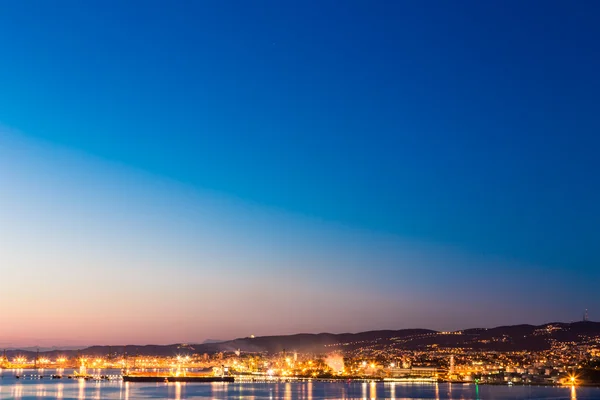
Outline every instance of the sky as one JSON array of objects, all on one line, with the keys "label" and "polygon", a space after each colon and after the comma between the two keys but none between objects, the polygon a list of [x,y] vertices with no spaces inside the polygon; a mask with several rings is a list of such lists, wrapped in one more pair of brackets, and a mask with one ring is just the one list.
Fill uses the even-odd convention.
[{"label": "sky", "polygon": [[600,4],[593,1],[416,2],[370,1],[41,1],[0,3],[0,346],[172,343],[303,332],[353,332],[378,329],[425,328],[445,330],[513,324],[579,320],[587,307],[592,320],[599,315],[600,241],[600,73]]}]

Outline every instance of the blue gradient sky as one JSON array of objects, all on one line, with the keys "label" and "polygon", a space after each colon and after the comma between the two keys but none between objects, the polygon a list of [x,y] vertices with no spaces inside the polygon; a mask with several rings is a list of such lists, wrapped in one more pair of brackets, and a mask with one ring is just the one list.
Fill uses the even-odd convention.
[{"label": "blue gradient sky", "polygon": [[126,2],[8,2],[0,6],[0,345],[163,343],[268,334],[416,327],[444,329],[578,319],[586,307],[593,319],[600,297],[594,285],[600,277],[600,177],[600,74],[600,7],[597,2],[357,2]]}]

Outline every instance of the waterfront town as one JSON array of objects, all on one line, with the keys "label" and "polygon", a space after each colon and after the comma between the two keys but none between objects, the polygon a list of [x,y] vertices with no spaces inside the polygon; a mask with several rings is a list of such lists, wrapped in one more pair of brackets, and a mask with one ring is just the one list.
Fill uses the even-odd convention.
[{"label": "waterfront town", "polygon": [[[540,350],[496,350],[477,348],[472,345],[461,347],[440,345],[447,337],[462,343],[474,343],[485,345],[500,344],[515,340],[507,334],[489,339],[480,339],[466,331],[422,333],[383,340],[379,338],[357,342],[344,342],[325,345],[317,352],[287,350],[275,351],[246,351],[238,349],[210,353],[200,352],[190,345],[180,345],[177,354],[167,356],[163,355],[134,354],[114,348],[102,354],[91,355],[84,350],[72,356],[61,355],[54,350],[52,358],[43,351],[29,357],[14,351],[4,353],[0,360],[0,367],[6,369],[81,369],[98,372],[107,369],[119,369],[122,374],[135,373],[162,373],[174,376],[183,376],[203,371],[220,376],[230,376],[242,381],[322,379],[362,379],[384,381],[425,382],[464,382],[481,384],[532,385],[594,385],[600,383],[600,336],[595,332],[588,334],[577,333],[577,340],[563,341],[553,339],[555,335],[570,329],[569,324],[555,325],[549,324],[531,330],[531,338],[544,340],[550,346]],[[415,340],[430,342],[417,348],[409,348],[408,343]],[[466,335],[472,335],[475,339],[464,340]]]}]

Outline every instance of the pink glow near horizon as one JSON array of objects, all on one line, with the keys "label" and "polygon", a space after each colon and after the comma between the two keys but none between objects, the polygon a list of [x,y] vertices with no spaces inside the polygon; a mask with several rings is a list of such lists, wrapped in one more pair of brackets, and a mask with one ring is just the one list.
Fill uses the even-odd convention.
[{"label": "pink glow near horizon", "polygon": [[[469,316],[460,311],[467,300],[458,293],[448,305],[439,289],[447,282],[434,273],[462,259],[445,250],[407,243],[398,238],[364,232],[244,204],[214,193],[200,193],[184,186],[61,149],[46,148],[0,136],[0,186],[4,189],[0,201],[0,266],[1,342],[11,346],[199,342],[203,340],[298,332],[346,332],[384,328],[421,327],[457,330],[476,316],[484,325],[490,321],[489,304],[472,305]],[[512,316],[495,314],[510,323]]]}]

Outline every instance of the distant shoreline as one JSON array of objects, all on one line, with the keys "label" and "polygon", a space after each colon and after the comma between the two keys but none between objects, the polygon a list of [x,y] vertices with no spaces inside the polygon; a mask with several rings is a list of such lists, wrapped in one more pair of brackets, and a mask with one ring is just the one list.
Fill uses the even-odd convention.
[{"label": "distant shoreline", "polygon": [[[411,385],[435,385],[439,384],[458,385],[491,386],[514,386],[549,387],[564,388],[566,389],[584,387],[600,387],[600,382],[594,383],[589,383],[583,382],[576,385],[569,385],[545,383],[522,383],[518,382],[510,384],[506,383],[484,382],[477,383],[473,382],[449,381],[445,380],[432,381],[416,379],[369,377],[356,376],[352,377],[304,377],[300,376],[296,377],[250,377],[242,375],[231,375],[235,383],[259,383],[312,382],[332,382],[363,383],[361,382],[375,383]],[[0,370],[9,371],[39,371],[40,369],[53,370],[57,370],[60,368],[0,368]],[[101,370],[118,370],[114,368],[97,368]],[[49,380],[51,375],[44,375],[42,379],[49,378]],[[61,369],[72,369],[76,370],[76,368],[69,367]],[[1,374],[0,379],[5,378]],[[248,379],[241,379],[245,377]]]}]

